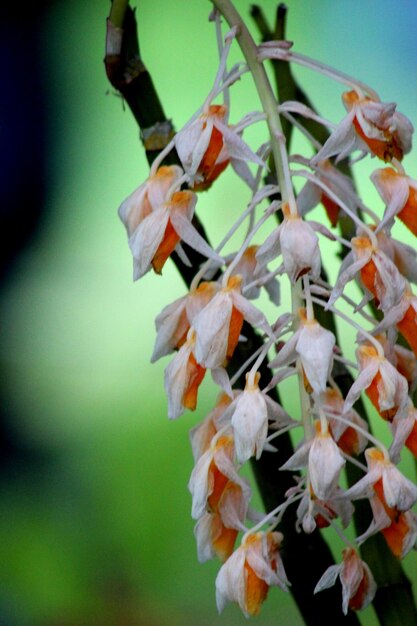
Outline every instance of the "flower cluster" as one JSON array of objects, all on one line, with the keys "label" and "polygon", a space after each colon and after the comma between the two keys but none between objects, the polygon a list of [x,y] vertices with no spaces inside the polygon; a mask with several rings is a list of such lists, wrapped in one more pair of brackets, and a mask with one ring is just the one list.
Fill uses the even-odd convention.
[{"label": "flower cluster", "polygon": [[[159,274],[174,251],[186,266],[196,251],[200,260],[187,293],[163,309],[156,319],[156,338],[152,361],[172,355],[164,373],[169,417],[173,419],[198,406],[198,390],[208,369],[220,392],[215,407],[190,433],[195,464],[189,483],[199,561],[217,557],[223,562],[216,580],[217,605],[221,612],[228,601],[236,601],[246,616],[257,614],[272,585],[288,591],[289,584],[280,551],[287,539],[276,529],[284,516],[292,514],[297,530],[308,534],[333,526],[344,545],[341,564],[330,566],[317,582],[315,593],[341,581],[343,613],[365,607],[375,596],[376,584],[368,565],[358,556],[361,544],[380,531],[394,555],[402,559],[414,545],[417,537],[417,517],[412,509],[417,500],[417,487],[397,469],[404,447],[417,457],[417,411],[412,402],[417,380],[417,299],[410,285],[417,282],[417,253],[390,234],[399,219],[417,237],[417,183],[407,175],[400,161],[411,150],[412,124],[390,103],[383,103],[372,89],[327,67],[324,73],[349,86],[341,98],[348,113],[338,125],[322,119],[303,103],[273,101],[263,112],[250,114],[233,125],[229,119],[229,91],[235,80],[249,70],[246,65],[227,71],[227,56],[238,30],[234,28],[225,36],[217,78],[204,104],[154,161],[148,179],[121,204],[119,214],[127,231],[136,280],[152,269]],[[209,188],[230,164],[248,188],[249,199],[214,250],[202,236],[193,220],[200,192]],[[265,515],[250,508],[251,486],[239,473],[245,462],[279,450],[279,438],[294,428],[302,432],[297,449],[276,468],[293,476],[293,485],[274,509]],[[269,129],[280,129],[280,112],[311,140],[316,153],[312,158],[288,153],[282,132],[271,133],[270,143],[253,148],[243,140],[243,130],[253,122],[268,121]],[[356,152],[383,160],[384,167],[370,176],[386,208],[382,211],[371,210],[356,193],[351,176],[339,169]],[[256,64],[271,59],[301,63],[321,72],[324,66],[291,51],[289,42],[268,42],[257,48]],[[350,524],[358,498],[368,499],[373,515],[369,528],[352,542],[342,530]],[[300,408],[292,418],[271,392],[289,377],[299,388]],[[386,425],[386,444],[374,436],[365,415],[354,409],[359,398],[366,396]],[[356,357],[344,355],[333,323],[334,319],[357,335]],[[322,252],[325,240],[334,250],[334,259],[343,257],[335,283],[327,283]],[[326,142],[320,145],[299,120],[310,118],[332,130]],[[276,319],[269,320],[255,303],[263,287],[277,308]],[[361,469],[362,478],[342,489],[341,475],[350,463]],[[327,215],[322,223],[307,218],[310,210],[321,202]],[[275,161],[276,183],[264,184],[269,154]],[[279,281],[288,281],[293,301],[280,303]],[[245,226],[241,246],[233,252],[224,250]],[[272,93],[265,74],[254,78],[257,89]],[[164,158],[175,150],[179,165],[164,165]],[[359,300],[351,296],[353,281],[362,290]],[[258,233],[265,224],[271,228],[263,241]],[[215,13],[216,26],[221,33],[220,17]]]}]

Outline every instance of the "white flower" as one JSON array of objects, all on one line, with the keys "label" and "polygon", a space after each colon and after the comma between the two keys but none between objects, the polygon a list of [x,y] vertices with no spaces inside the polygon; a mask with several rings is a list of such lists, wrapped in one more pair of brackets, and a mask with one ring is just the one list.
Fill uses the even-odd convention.
[{"label": "white flower", "polygon": [[318,582],[314,590],[314,594],[335,585],[338,576],[342,585],[342,592],[343,596],[342,605],[343,612],[346,616],[348,609],[359,610],[365,608],[373,599],[375,595],[377,587],[371,572],[369,568],[365,562],[361,560],[353,548],[346,548],[343,552],[343,562],[339,565],[333,565],[328,568]]},{"label": "white flower", "polygon": [[306,442],[301,444],[295,452],[280,468],[280,470],[300,470],[307,466],[312,489],[316,497],[323,500],[331,498],[337,488],[340,472],[345,465],[345,461],[338,447],[332,438],[329,431],[321,432],[320,422],[315,423],[316,432],[314,436]]},{"label": "white flower", "polygon": [[218,283],[214,282],[202,282],[196,289],[165,307],[157,317],[155,321],[157,336],[151,360],[153,362],[181,347],[184,342],[189,329],[192,324],[195,317],[206,305],[219,289]]},{"label": "white flower", "polygon": [[377,229],[380,229],[386,225],[391,226],[395,216],[398,217],[411,231],[415,235],[417,235],[417,182],[404,174],[398,172],[392,168],[376,169],[371,175],[371,179],[378,191],[386,206],[384,217]]},{"label": "white flower", "polygon": [[[196,190],[206,190],[226,167],[230,161],[235,164],[239,174],[239,163],[250,161],[262,166],[266,165],[255,152],[254,153],[235,131],[224,122],[227,115],[227,108],[223,105],[209,105],[203,113],[188,124],[176,134],[174,141],[177,152],[185,171],[189,176],[192,187]],[[247,178],[246,171],[243,178]]]},{"label": "white flower", "polygon": [[228,559],[221,568],[216,579],[216,596],[218,611],[222,611],[227,603],[231,601],[236,602],[247,617],[258,614],[262,603],[266,598],[269,587],[275,585],[286,591],[289,583],[286,577],[279,551],[282,539],[281,532],[259,532],[255,534],[249,534],[243,539],[242,544]]},{"label": "white flower", "polygon": [[245,390],[237,396],[230,407],[229,412],[235,440],[236,456],[239,463],[244,463],[254,455],[259,459],[264,448],[268,431],[268,420],[274,420],[276,427],[294,423],[280,405],[275,402],[259,389],[259,373],[256,373],[253,378],[247,373]]},{"label": "white flower", "polygon": [[240,294],[241,284],[241,276],[232,276],[229,280],[227,286],[222,288],[195,318],[193,322],[197,337],[195,355],[198,362],[205,367],[213,369],[223,366],[232,356],[238,342],[244,319],[254,326],[260,328],[270,335],[272,331],[264,315]]},{"label": "white flower", "polygon": [[331,332],[324,328],[314,319],[308,320],[304,309],[300,309],[299,313],[300,321],[299,327],[290,339],[281,349],[278,354],[268,365],[272,368],[281,367],[293,362],[299,357],[309,384],[316,394],[320,394],[326,389],[327,381],[331,371],[333,360],[333,350],[335,343],[335,337]]},{"label": "white flower", "polygon": [[413,131],[413,126],[406,117],[396,111],[396,103],[384,103],[375,101],[368,97],[361,97],[354,91],[343,93],[343,102],[349,114],[338,125],[324,145],[312,160],[312,163],[316,164],[337,154],[337,160],[341,160],[357,149],[371,153],[385,161],[390,161],[395,158],[401,161],[404,155],[411,151],[411,139]]},{"label": "white flower", "polygon": [[349,411],[364,390],[373,404],[383,418],[390,421],[396,416],[400,417],[406,415],[409,402],[407,381],[385,357],[379,354],[374,345],[363,344],[358,347],[356,353],[360,368],[358,377],[352,385],[346,397],[344,405],[344,412]]},{"label": "white flower", "polygon": [[204,377],[206,370],[196,362],[194,355],[195,339],[195,333],[193,328],[191,327],[188,333],[187,339],[165,370],[164,377],[165,390],[168,398],[168,415],[170,419],[174,419],[180,416],[186,408],[193,410],[196,408],[198,388]]},{"label": "white flower", "polygon": [[[364,497],[369,497],[373,495],[374,491],[374,485],[378,488],[377,495],[389,508],[404,512],[410,510],[413,505],[417,502],[417,487],[401,473],[391,461],[385,457],[381,451],[375,448],[368,448],[365,452],[366,459],[368,467],[368,471],[363,478],[356,483],[345,492],[345,497],[352,500]],[[381,489],[377,487],[380,485]]]},{"label": "white flower", "polygon": [[120,206],[118,212],[120,218],[125,226],[129,238],[144,218],[152,212],[163,206],[175,189],[175,183],[183,176],[183,171],[181,167],[173,165],[159,167],[155,174],[151,176],[131,194],[124,201]]},{"label": "white flower", "polygon": [[234,444],[232,435],[220,435],[198,459],[191,475],[188,487],[192,495],[192,518],[199,519],[205,512],[215,512],[220,514],[223,522],[227,527],[241,529],[251,494],[250,488],[246,480],[239,476],[233,461],[234,457]]}]

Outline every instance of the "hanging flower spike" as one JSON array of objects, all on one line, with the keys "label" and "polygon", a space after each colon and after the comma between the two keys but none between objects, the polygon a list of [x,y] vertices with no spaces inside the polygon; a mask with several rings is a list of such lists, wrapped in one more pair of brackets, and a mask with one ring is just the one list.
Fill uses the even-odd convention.
[{"label": "hanging flower spike", "polygon": [[186,173],[190,176],[192,188],[197,191],[207,190],[222,172],[231,160],[244,161],[251,161],[262,167],[266,164],[249,147],[225,122],[228,108],[224,105],[212,105],[208,105],[208,110],[178,132],[174,139],[176,150]]},{"label": "hanging flower spike", "polygon": [[146,217],[153,211],[163,206],[168,199],[167,194],[174,187],[176,182],[182,177],[183,171],[181,167],[174,165],[159,167],[155,174],[151,176],[130,195],[124,201],[120,206],[118,211],[119,216],[125,227],[129,238],[142,221]]},{"label": "hanging flower spike", "polygon": [[281,349],[278,354],[269,364],[270,368],[283,367],[293,362],[299,357],[302,365],[306,380],[306,390],[320,394],[325,391],[329,375],[331,371],[333,360],[333,349],[335,345],[335,337],[331,332],[321,326],[315,319],[308,320],[305,309],[301,309],[298,311],[300,322],[297,330]]},{"label": "hanging flower spike", "polygon": [[[341,173],[338,169],[333,166],[329,160],[325,160],[318,163],[316,174],[317,178],[328,186],[342,201],[346,205],[356,214],[357,209],[356,205],[352,200],[354,193],[353,184],[351,178]],[[308,180],[297,196],[297,204],[300,215],[304,216],[309,211],[319,203],[323,204],[330,222],[333,227],[337,226],[340,210],[340,206],[332,199],[317,185],[312,181]]]},{"label": "hanging flower spike", "polygon": [[401,220],[414,235],[417,236],[417,182],[406,175],[397,171],[390,167],[375,170],[371,175],[371,179],[386,206],[384,217],[379,227],[380,228],[386,224],[390,224],[395,217]]},{"label": "hanging flower spike", "polygon": [[264,315],[240,294],[242,280],[239,275],[233,275],[229,279],[226,287],[222,288],[199,314],[195,318],[193,322],[197,337],[195,354],[198,362],[206,368],[214,369],[225,365],[231,358],[237,345],[244,319],[252,325],[260,328],[268,334],[272,334],[269,325]]},{"label": "hanging flower spike", "polygon": [[157,317],[155,321],[157,336],[151,360],[153,362],[181,347],[185,340],[189,329],[192,324],[195,317],[206,305],[214,296],[220,288],[219,284],[215,282],[201,282],[197,288],[165,307]]},{"label": "hanging flower spike", "polygon": [[249,534],[242,540],[242,544],[229,558],[220,570],[216,579],[216,597],[218,609],[221,613],[228,602],[236,602],[246,617],[257,615],[267,595],[270,586],[277,586],[286,591],[289,584],[284,569],[279,550],[283,538],[280,532],[259,532],[254,534]]},{"label": "hanging flower spike", "polygon": [[373,100],[368,97],[361,97],[353,90],[342,94],[343,103],[349,114],[340,123],[323,146],[312,160],[313,165],[338,154],[337,160],[341,160],[355,150],[370,152],[385,162],[390,161],[394,158],[401,161],[404,154],[410,153],[413,127],[407,118],[396,110],[396,103],[384,103]]},{"label": "hanging flower spike", "polygon": [[374,345],[363,344],[358,347],[356,354],[360,369],[359,374],[349,391],[344,404],[344,412],[349,411],[363,390],[384,420],[391,421],[396,415],[401,416],[407,413],[409,400],[408,395],[408,385],[406,380],[384,356],[379,355]]},{"label": "hanging flower spike", "polygon": [[173,420],[181,415],[185,409],[195,410],[197,402],[197,397],[198,389],[205,375],[206,369],[197,362],[194,355],[195,343],[195,332],[192,326],[188,333],[186,342],[182,346],[165,370],[164,381],[165,391],[168,398],[168,417]]},{"label": "hanging flower spike", "polygon": [[[344,413],[344,400],[339,390],[332,388],[328,388],[321,397],[322,408],[328,417],[329,421],[329,428],[332,436],[340,449],[346,454],[357,456],[364,450],[367,444],[367,438],[355,428],[355,425],[360,427],[363,431],[368,431],[368,425],[366,421],[360,417],[358,413],[352,408]],[[340,416],[352,423],[352,427],[336,418]]]},{"label": "hanging flower spike", "polygon": [[339,565],[331,565],[325,572],[315,587],[314,594],[335,585],[338,576],[342,585],[342,610],[346,616],[348,609],[357,610],[361,610],[371,603],[376,593],[377,587],[372,574],[369,568],[365,562],[361,560],[354,549],[349,547],[343,551],[343,562]]}]

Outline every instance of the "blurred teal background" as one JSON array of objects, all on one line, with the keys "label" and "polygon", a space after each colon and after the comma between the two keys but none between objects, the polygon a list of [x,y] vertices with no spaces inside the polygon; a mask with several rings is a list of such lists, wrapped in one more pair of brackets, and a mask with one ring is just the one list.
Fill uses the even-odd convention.
[{"label": "blurred teal background", "polygon": [[[247,623],[236,607],[230,607],[219,617],[215,607],[214,584],[218,563],[197,563],[187,484],[192,467],[187,431],[211,409],[216,391],[208,380],[202,387],[197,415],[186,414],[176,422],[167,422],[162,372],[169,359],[149,365],[154,338],[154,318],[164,306],[185,292],[174,268],[168,262],[162,278],[149,274],[136,285],[131,281],[131,259],[116,209],[124,198],[146,178],[148,170],[133,118],[109,87],[103,67],[105,24],[109,3],[100,1],[61,0],[45,5],[37,24],[45,90],[46,174],[45,211],[36,235],[14,261],[1,293],[3,398],[12,438],[31,454],[17,457],[4,466],[1,478],[0,626],[172,626]],[[289,1],[288,34],[297,49],[369,82],[385,101],[398,101],[399,109],[417,125],[416,39],[417,3],[368,0],[362,3],[318,0],[311,2]],[[204,100],[216,72],[216,48],[213,26],[206,21],[211,5],[206,1],[144,0],[136,2],[142,54],[161,96],[165,110],[178,129]],[[226,218],[231,224],[247,200],[247,193],[227,171],[209,193],[201,196],[197,211],[216,242]],[[323,77],[295,69],[321,113],[337,121],[342,115],[341,88]],[[301,621],[289,595],[273,589],[256,624],[301,625]],[[236,86],[231,122],[259,106],[247,77]],[[377,162],[364,162],[358,182],[367,202],[380,211],[382,206],[367,177]],[[406,171],[417,177],[416,156],[405,157]],[[272,21],[276,2],[264,0],[261,5]],[[404,564],[410,576],[417,566],[414,553]],[[365,624],[374,624],[372,608],[363,613]],[[248,14],[249,3],[239,0],[235,6]],[[342,337],[352,351],[352,334]],[[395,232],[415,244],[399,226]],[[247,138],[261,141],[253,130]],[[278,314],[269,306],[270,320]]]}]

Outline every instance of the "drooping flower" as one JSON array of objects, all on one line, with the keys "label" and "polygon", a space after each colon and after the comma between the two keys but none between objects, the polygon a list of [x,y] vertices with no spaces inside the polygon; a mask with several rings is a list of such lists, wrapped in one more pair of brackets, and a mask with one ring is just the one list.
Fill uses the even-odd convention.
[{"label": "drooping flower", "polygon": [[391,461],[385,457],[381,451],[375,448],[369,448],[365,453],[368,469],[368,473],[345,493],[345,498],[354,499],[368,496],[373,514],[373,519],[367,531],[358,538],[358,542],[362,542],[376,532],[381,532],[394,555],[401,559],[414,546],[417,536],[417,516],[410,510],[417,499],[417,487],[403,476]]},{"label": "drooping flower", "polygon": [[192,517],[198,520],[195,531],[199,556],[202,561],[215,555],[223,559],[227,558],[232,551],[238,532],[244,528],[244,523],[251,494],[251,490],[246,480],[239,476],[234,463],[234,443],[232,435],[224,434],[214,438],[209,446],[197,460],[189,481],[189,488],[192,495]]},{"label": "drooping flower", "polygon": [[189,329],[192,324],[195,317],[206,305],[214,296],[220,288],[218,282],[201,282],[197,288],[165,307],[157,317],[155,321],[157,336],[151,360],[153,362],[181,347],[185,340]]},{"label": "drooping flower", "polygon": [[348,609],[357,610],[365,608],[373,599],[377,588],[372,574],[366,563],[362,561],[354,549],[349,547],[343,551],[343,559],[341,565],[333,565],[328,568],[318,582],[314,590],[314,594],[334,585],[338,576],[342,585],[342,610],[346,616]]},{"label": "drooping flower", "polygon": [[335,338],[332,332],[321,326],[315,319],[308,320],[305,309],[299,309],[299,316],[300,322],[298,328],[291,338],[283,346],[276,357],[268,364],[272,368],[281,367],[293,362],[299,357],[306,377],[307,386],[317,394],[324,392],[327,385],[327,381],[331,371],[333,360],[333,349],[335,345]]},{"label": "drooping flower", "polygon": [[367,473],[356,483],[345,492],[345,497],[352,500],[365,497],[371,497],[374,493],[390,508],[402,512],[409,511],[417,501],[417,486],[404,476],[392,462],[386,457],[382,451],[376,448],[369,448],[365,450],[365,455],[368,467]]},{"label": "drooping flower", "polygon": [[190,191],[175,191],[170,198],[164,204],[145,216],[129,238],[129,245],[134,259],[134,280],[139,279],[153,267],[154,271],[160,274],[166,261],[181,240],[207,257],[212,259],[221,265],[223,261],[210,247],[193,226],[191,222],[196,202],[196,194]]},{"label": "drooping flower", "polygon": [[[247,248],[239,261],[234,268],[234,274],[239,274],[242,278],[242,289],[246,298],[251,299],[255,299],[259,297],[261,286],[263,286],[267,292],[271,301],[278,306],[280,302],[280,293],[279,284],[275,277],[269,276],[267,267],[258,268],[258,264],[256,256],[259,249],[259,245],[252,245]],[[256,280],[258,283],[254,285],[252,283]],[[230,260],[233,260],[233,255]],[[229,261],[226,258],[226,263]]]},{"label": "drooping flower", "polygon": [[318,237],[308,222],[302,219],[300,215],[291,213],[288,204],[284,203],[282,207],[284,216],[282,224],[276,228],[260,247],[256,255],[259,267],[263,267],[267,263],[275,259],[278,255],[282,254],[284,269],[293,284],[302,276],[308,274],[314,279],[319,277],[321,269],[321,262]]},{"label": "drooping flower", "polygon": [[385,312],[398,304],[406,288],[406,281],[390,258],[366,236],[358,236],[351,239],[352,251],[345,258],[341,266],[337,280],[328,303],[329,308],[342,293],[347,283],[359,275],[366,294],[364,303],[373,297],[377,306]]},{"label": "drooping flower", "polygon": [[227,166],[230,161],[251,161],[261,166],[265,165],[258,155],[254,153],[235,131],[224,122],[227,115],[227,106],[210,104],[204,112],[176,134],[174,141],[177,152],[185,171],[189,175],[191,187],[197,191],[206,190],[222,172]]},{"label": "drooping flower", "polygon": [[170,166],[162,166],[131,194],[128,196],[120,206],[118,212],[120,218],[125,226],[129,238],[142,221],[153,211],[162,207],[169,198],[169,192],[173,192],[176,182],[183,176],[183,171],[181,167],[174,165]]},{"label": "drooping flower", "polygon": [[[368,441],[365,435],[354,426],[359,426],[362,431],[368,431],[368,426],[366,421],[352,408],[344,413],[344,400],[339,390],[332,388],[328,388],[321,396],[322,407],[329,420],[329,428],[332,436],[340,449],[348,455],[359,455],[365,448]],[[351,426],[344,421],[337,418],[340,417],[352,424]]]},{"label": "drooping flower", "polygon": [[319,499],[311,489],[305,489],[302,498],[297,508],[297,529],[301,528],[308,534],[312,533],[316,528],[324,528],[329,526],[332,519],[339,518],[343,527],[347,527],[353,515],[354,508],[351,502],[345,499],[340,497],[341,491],[338,487],[334,492],[334,496],[323,500]]},{"label": "drooping flower", "polygon": [[417,182],[405,174],[401,173],[390,167],[375,170],[370,177],[386,206],[384,217],[379,228],[391,223],[395,217],[401,220],[413,234],[417,236]]},{"label": "drooping flower", "polygon": [[[355,202],[353,202],[354,192],[353,184],[351,178],[343,174],[327,160],[317,163],[316,178],[323,183],[346,205],[355,213],[357,209]],[[325,209],[330,222],[333,227],[337,226],[340,209],[340,205],[331,198],[326,193],[318,184],[314,184],[314,180],[308,180],[297,196],[297,205],[301,216],[303,216],[320,202]]]},{"label": "drooping flower", "polygon": [[365,392],[383,419],[390,421],[396,416],[401,416],[407,412],[409,402],[407,381],[388,360],[384,355],[379,354],[375,346],[364,343],[358,347],[356,353],[360,369],[359,374],[349,391],[344,404],[344,411],[350,410],[362,391]]},{"label": "drooping flower", "polygon": [[265,316],[246,299],[241,294],[241,285],[242,279],[238,274],[229,278],[227,286],[222,288],[199,313],[195,318],[193,322],[196,333],[196,346],[195,355],[198,362],[205,367],[213,369],[223,366],[232,356],[238,342],[244,320],[270,334],[271,330]]},{"label": "drooping flower", "polygon": [[270,586],[277,586],[286,591],[289,584],[284,569],[279,550],[283,538],[280,532],[257,532],[245,536],[240,547],[229,557],[220,570],[216,579],[216,596],[218,611],[222,611],[228,602],[236,602],[247,617],[258,614],[262,604],[266,598]]},{"label": "drooping flower", "polygon": [[252,379],[249,373],[246,377],[246,385],[244,391],[238,395],[230,407],[231,423],[234,432],[236,456],[239,463],[244,463],[254,455],[259,459],[264,448],[268,430],[268,420],[274,421],[276,425],[288,425],[295,422],[289,417],[279,404],[275,402],[266,394],[259,389],[259,382],[260,376],[258,371]]},{"label": "drooping flower", "polygon": [[209,447],[215,435],[221,427],[219,423],[222,417],[230,405],[233,400],[226,393],[221,392],[218,397],[214,409],[205,417],[203,421],[190,430],[190,440],[195,463]]},{"label": "drooping flower", "polygon": [[299,470],[307,467],[312,489],[316,497],[322,500],[327,500],[333,496],[337,488],[341,469],[345,466],[345,461],[337,445],[331,435],[329,430],[322,430],[320,421],[316,421],[314,425],[315,427],[315,433],[313,437],[299,446],[295,452],[280,468],[280,470]]},{"label": "drooping flower", "polygon": [[395,158],[400,161],[411,149],[411,139],[413,131],[413,126],[407,118],[396,110],[396,104],[379,102],[368,97],[360,96],[355,90],[343,93],[343,103],[349,114],[340,123],[323,146],[311,161],[316,164],[337,154],[340,161],[356,149],[369,152],[386,162]]},{"label": "drooping flower", "polygon": [[195,345],[195,332],[192,326],[188,332],[187,339],[165,370],[164,383],[168,401],[168,415],[171,420],[181,416],[185,409],[195,410],[197,402],[198,389],[205,375],[206,369],[197,362],[194,355]]}]

